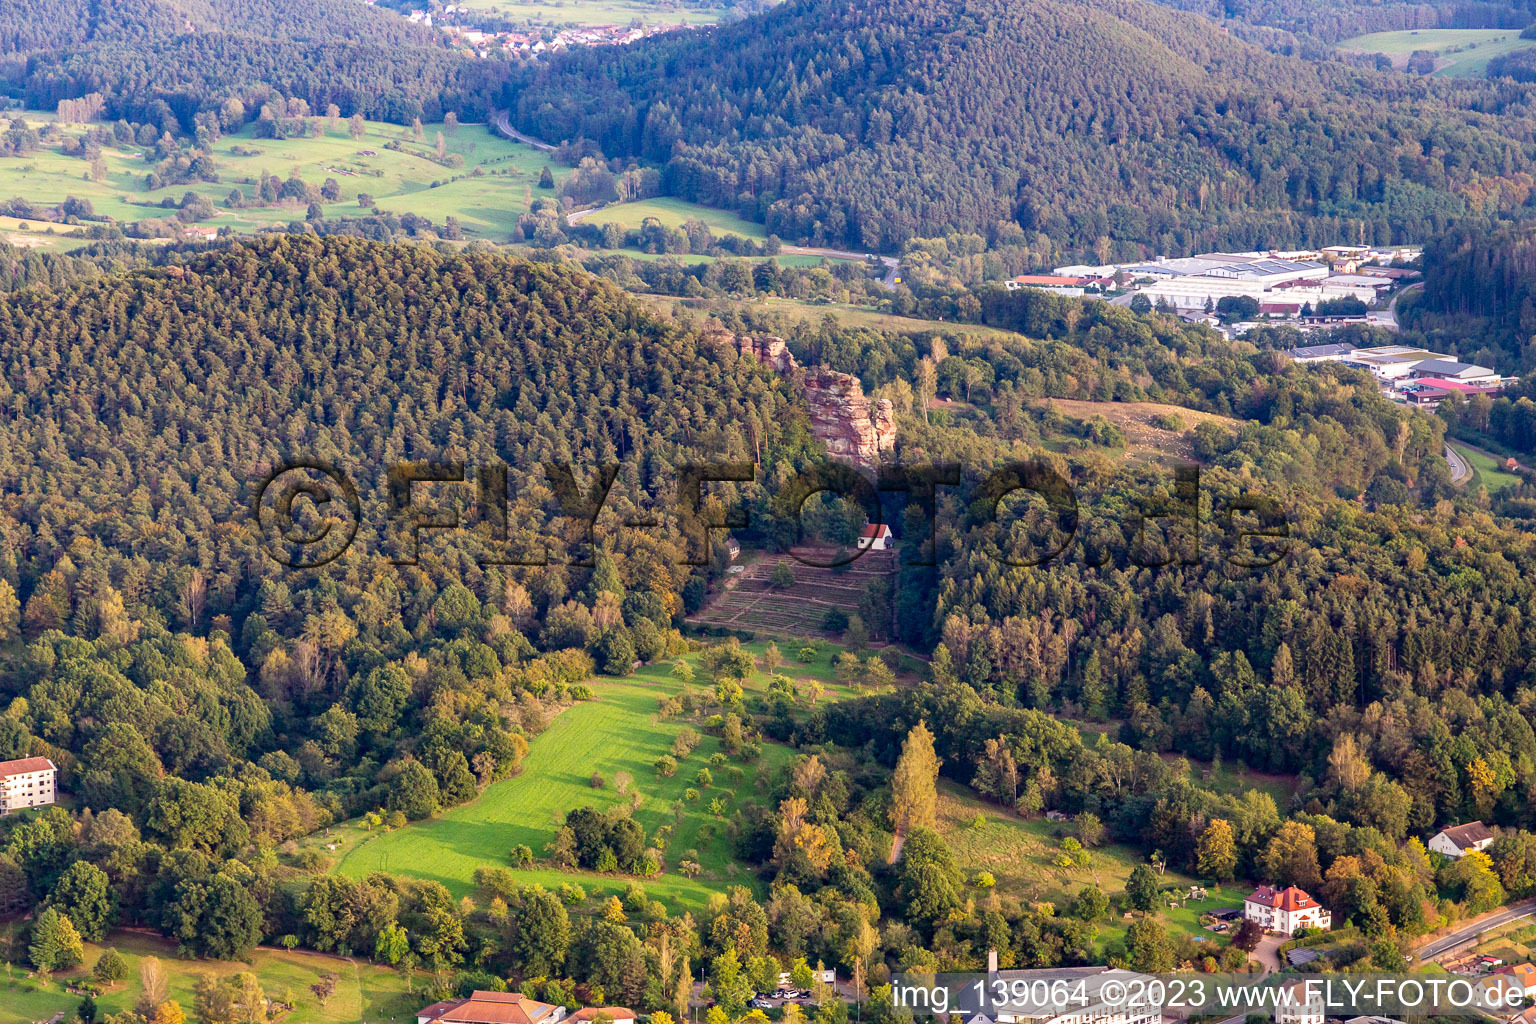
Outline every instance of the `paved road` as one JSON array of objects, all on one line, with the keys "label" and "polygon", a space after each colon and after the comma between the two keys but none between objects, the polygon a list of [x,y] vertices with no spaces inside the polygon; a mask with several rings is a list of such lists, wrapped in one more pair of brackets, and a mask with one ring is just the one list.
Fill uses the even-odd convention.
[{"label": "paved road", "polygon": [[508,111],[496,111],[491,118],[491,122],[498,131],[510,138],[545,152],[553,152],[557,147],[549,143],[517,131],[511,127]]},{"label": "paved road", "polygon": [[[783,254],[816,256],[836,259],[865,260],[868,254],[851,251],[819,247],[809,247],[785,244],[780,248]],[[878,256],[879,261],[886,267],[886,273],[881,282],[884,287],[893,289],[898,282],[900,262],[898,258],[889,256]]]},{"label": "paved road", "polygon": [[1536,898],[1513,904],[1501,911],[1483,918],[1444,937],[1430,942],[1416,952],[1416,956],[1419,961],[1431,960],[1469,944],[1481,933],[1500,924],[1536,915]]},{"label": "paved road", "polygon": [[1470,466],[1451,445],[1445,444],[1445,457],[1450,467],[1452,476],[1451,483],[1455,486],[1461,486],[1471,478],[1472,470]]},{"label": "paved road", "polygon": [[1374,311],[1367,314],[1368,320],[1373,326],[1379,326],[1395,332],[1400,329],[1396,312],[1398,301],[1411,291],[1417,290],[1423,286],[1422,281],[1409,285],[1398,291],[1391,300],[1386,310],[1382,311]]}]

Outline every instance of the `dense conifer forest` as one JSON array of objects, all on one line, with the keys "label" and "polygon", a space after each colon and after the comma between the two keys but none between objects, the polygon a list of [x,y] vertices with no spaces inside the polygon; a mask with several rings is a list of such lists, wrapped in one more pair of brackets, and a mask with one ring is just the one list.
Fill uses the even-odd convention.
[{"label": "dense conifer forest", "polygon": [[297,3],[236,0],[130,0],[124,3],[96,3],[85,0],[12,0],[0,8],[0,53],[11,55],[6,75],[32,108],[52,109],[59,100],[100,93],[108,117],[159,124],[170,130],[192,133],[196,114],[222,110],[230,99],[240,100],[253,119],[270,97],[302,100],[318,112],[335,103],[343,113],[408,124],[415,117],[434,122],[451,110],[467,121],[485,119],[502,72],[448,48],[441,33],[411,23],[393,12],[346,0],[303,0]]},{"label": "dense conifer forest", "polygon": [[617,52],[582,49],[521,71],[509,93],[519,126],[553,140],[586,138],[611,157],[642,157],[665,166],[665,188],[674,195],[740,211],[785,238],[893,251],[911,237],[969,230],[1006,245],[1037,233],[1099,256],[1317,244],[1340,238],[1385,242],[1423,236],[1472,211],[1496,212],[1523,206],[1530,194],[1532,129],[1524,87],[1430,82],[1268,54],[1238,42],[1204,19],[1137,2],[999,4],[984,0],[846,5],[797,0],[756,18],[703,35],[663,36]]}]

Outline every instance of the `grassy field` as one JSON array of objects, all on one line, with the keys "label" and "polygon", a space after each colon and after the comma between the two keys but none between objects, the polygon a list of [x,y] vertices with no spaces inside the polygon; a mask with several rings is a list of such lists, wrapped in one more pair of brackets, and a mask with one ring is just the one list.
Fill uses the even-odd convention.
[{"label": "grassy field", "polygon": [[[251,232],[303,219],[305,208],[295,204],[226,210],[224,202],[233,188],[252,198],[262,171],[285,179],[294,171],[313,186],[335,177],[341,189],[341,200],[323,205],[327,216],[359,216],[358,194],[368,193],[383,210],[418,213],[440,223],[446,215],[458,216],[468,237],[505,242],[518,215],[526,209],[547,156],[529,147],[491,134],[484,126],[428,124],[423,129],[424,141],[416,142],[410,128],[370,121],[362,138],[353,140],[344,119],[317,138],[257,139],[253,127],[221,138],[213,147],[220,181],[173,185],[149,192],[144,186],[153,161],[139,146],[112,147],[102,152],[107,176],[100,182],[91,180],[87,161],[64,155],[56,144],[21,158],[0,161],[0,197],[22,197],[40,205],[54,205],[71,195],[91,201],[95,213],[126,222],[169,217],[174,211],[160,207],[163,200],[177,201],[189,191],[208,196],[220,212],[205,225]],[[56,224],[54,237],[42,233],[46,226],[33,222],[26,244],[68,248],[67,227]],[[463,156],[464,166],[452,169],[435,162],[435,136],[441,130],[448,153]],[[27,113],[28,121],[39,127],[55,119],[49,114]],[[82,134],[81,126],[62,125],[65,134]],[[0,222],[0,233],[13,234],[13,223]]]},{"label": "grassy field", "polygon": [[613,223],[628,229],[638,229],[646,218],[654,217],[664,226],[670,228],[681,227],[685,221],[695,218],[704,221],[715,235],[733,234],[744,238],[760,241],[767,237],[762,225],[745,220],[732,213],[672,198],[663,197],[626,203],[613,204],[581,216],[581,222],[599,225]]},{"label": "grassy field", "polygon": [[[1057,399],[1049,399],[1050,406],[1068,416],[1085,421],[1099,415],[1122,429],[1127,436],[1126,453],[1133,456],[1172,456],[1184,459],[1192,458],[1193,450],[1183,433],[1202,423],[1209,422],[1236,428],[1240,421],[1218,415],[1171,405],[1148,402],[1110,402]],[[1156,425],[1153,420],[1160,417],[1173,417],[1183,424],[1174,429]]]},{"label": "grassy field", "polygon": [[515,2],[511,0],[458,0],[456,6],[469,11],[492,14],[515,20],[526,20],[539,25],[625,25],[637,20],[648,25],[711,24],[720,20],[723,9],[690,6],[662,0],[550,0],[546,2]]},{"label": "grassy field", "polygon": [[[367,832],[355,822],[337,826],[318,836],[339,858],[334,870],[352,878],[378,871],[442,882],[456,897],[472,894],[475,868],[508,866],[511,847],[526,843],[540,860],[570,810],[587,804],[602,809],[629,801],[637,789],[642,800],[634,816],[651,837],[663,823],[675,826],[665,857],[670,870],[644,883],[650,895],[677,909],[699,910],[711,894],[735,883],[757,887],[754,878],[733,860],[725,825],[733,809],[761,799],[772,774],[794,757],[789,748],[765,742],[761,762],[743,767],[743,778],[733,783],[730,767],[713,767],[714,783],[678,813],[674,807],[721,744],[708,735],[670,778],[659,777],[652,767],[687,723],[656,718],[659,701],[684,689],[665,664],[643,667],[632,679],[594,681],[595,700],[579,703],[560,714],[545,732],[534,739],[520,775],[492,784],[477,799],[434,818],[389,833]],[[560,871],[540,866],[515,872],[519,879],[553,888],[576,881],[591,895],[619,893],[631,879],[625,876]],[[833,645],[823,645],[824,656],[811,666],[788,660],[778,671],[796,679],[818,681],[833,698],[844,692],[832,682]],[[674,869],[694,849],[704,870],[691,880]],[[755,671],[746,688],[750,693],[766,687],[768,677]],[[621,771],[632,776],[629,794],[619,792],[615,780]],[[595,771],[606,779],[605,788],[593,788],[589,780]],[[712,814],[709,804],[718,798],[726,804],[721,815]],[[747,644],[756,656],[767,644]]]},{"label": "grassy field", "polygon": [[1436,76],[1453,77],[1469,77],[1485,75],[1489,59],[1536,45],[1536,40],[1520,39],[1518,29],[1422,29],[1367,34],[1342,41],[1338,45],[1340,50],[1353,52],[1382,53],[1392,59],[1394,67],[1402,69],[1413,52],[1427,49],[1437,54]]},{"label": "grassy field", "polygon": [[[102,1016],[132,1010],[140,992],[138,969],[143,956],[158,956],[166,970],[171,994],[191,1019],[194,988],[202,975],[225,976],[247,970],[256,973],[268,997],[294,1003],[295,1010],[287,1019],[312,1024],[353,1024],[365,1020],[403,1019],[426,1003],[426,998],[408,993],[404,979],[393,971],[368,964],[309,952],[257,949],[250,964],[176,959],[174,944],[149,933],[117,931],[103,944],[87,943],[83,969],[58,976],[46,989],[34,979],[25,979],[20,970],[0,980],[0,1024],[31,1024],[62,1012],[72,1016],[81,998],[64,992],[64,982],[86,975],[107,944],[117,949],[128,964],[128,977],[97,1000]],[[321,1007],[310,988],[326,971],[339,975],[335,994]]]},{"label": "grassy field", "polygon": [[[1022,818],[998,806],[981,801],[968,790],[949,782],[941,782],[938,808],[939,828],[969,880],[980,870],[993,874],[998,892],[1030,902],[1050,902],[1062,913],[1074,894],[1085,885],[1097,884],[1111,897],[1123,891],[1131,870],[1146,859],[1132,847],[1110,844],[1092,850],[1087,864],[1060,865],[1062,838],[1074,835],[1071,823]],[[1215,909],[1238,906],[1250,889],[1236,885],[1209,889],[1206,900],[1165,899],[1158,915],[1174,934],[1202,935],[1214,944],[1226,945],[1226,939],[1204,929],[1198,921],[1201,914]],[[1129,922],[1117,920],[1099,926],[1100,941],[1111,941],[1121,936]],[[1193,883],[1204,882],[1169,871],[1162,876],[1162,884],[1184,890]]]},{"label": "grassy field", "polygon": [[1480,482],[1491,494],[1507,486],[1517,486],[1524,482],[1520,476],[1505,469],[1504,460],[1482,450],[1459,443],[1453,446],[1473,469],[1473,478],[1468,485],[1474,487]]}]

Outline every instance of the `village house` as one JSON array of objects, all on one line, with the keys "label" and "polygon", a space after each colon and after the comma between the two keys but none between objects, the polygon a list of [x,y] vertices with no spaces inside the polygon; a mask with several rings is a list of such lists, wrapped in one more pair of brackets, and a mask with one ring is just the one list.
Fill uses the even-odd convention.
[{"label": "village house", "polygon": [[39,757],[30,757],[0,762],[0,817],[14,810],[54,804],[57,798],[56,767],[50,759]]},{"label": "village house", "polygon": [[1325,930],[1331,929],[1331,914],[1304,891],[1294,886],[1278,890],[1266,885],[1260,887],[1244,900],[1244,917],[1269,931],[1292,935],[1304,928],[1319,928]]},{"label": "village house", "polygon": [[1513,987],[1518,989],[1526,1000],[1536,1000],[1536,964],[1528,963],[1523,963],[1501,967],[1495,973],[1509,978]]},{"label": "village house", "polygon": [[1479,820],[1443,829],[1432,838],[1427,845],[1430,851],[1440,853],[1449,858],[1457,859],[1472,851],[1481,851],[1492,845],[1495,837],[1489,828]]},{"label": "village house", "polygon": [[1326,1006],[1322,997],[1322,986],[1314,984],[1310,988],[1305,981],[1297,981],[1281,987],[1281,995],[1277,998],[1273,1018],[1276,1024],[1326,1024]]},{"label": "village house", "polygon": [[885,524],[869,524],[864,527],[858,540],[858,549],[863,550],[887,550],[892,544],[892,532],[889,526]]},{"label": "village house", "polygon": [[[416,1013],[416,1024],[558,1024],[565,1016],[565,1008],[532,1000],[519,993],[504,993],[476,989],[468,998],[449,1000],[433,1004]],[[632,1016],[628,1024],[634,1024]]]}]

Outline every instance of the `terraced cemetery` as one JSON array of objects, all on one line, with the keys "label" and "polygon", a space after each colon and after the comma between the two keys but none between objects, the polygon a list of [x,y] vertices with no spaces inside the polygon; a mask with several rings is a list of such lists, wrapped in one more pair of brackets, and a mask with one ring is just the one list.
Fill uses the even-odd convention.
[{"label": "terraced cemetery", "polygon": [[[688,622],[703,627],[716,627],[768,635],[834,637],[841,631],[827,627],[828,612],[838,610],[848,617],[856,613],[869,585],[895,572],[897,566],[895,550],[867,551],[846,566],[823,568],[811,563],[827,563],[844,556],[840,548],[806,545],[794,548],[786,555],[764,554],[743,566],[743,572],[733,575]],[[793,582],[779,585],[773,579],[777,565],[785,564],[793,575]]]}]

